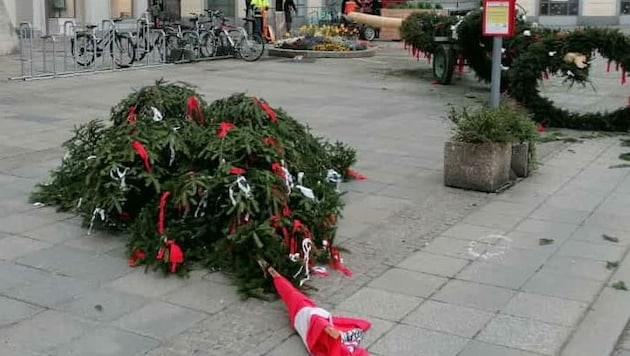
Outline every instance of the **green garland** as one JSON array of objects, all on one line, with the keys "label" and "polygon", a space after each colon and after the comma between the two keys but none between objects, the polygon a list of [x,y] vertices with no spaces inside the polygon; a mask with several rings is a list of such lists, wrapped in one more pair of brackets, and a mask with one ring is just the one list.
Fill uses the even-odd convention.
[{"label": "green garland", "polygon": [[[589,67],[579,68],[576,63],[564,60],[567,53],[576,53],[585,55],[589,63],[598,53],[621,70],[621,75],[625,77],[625,69],[630,67],[630,39],[618,30],[594,28],[587,28],[570,31],[563,31],[537,27],[523,20],[521,16],[517,14],[515,36],[504,40],[504,50],[502,64],[507,69],[502,72],[502,90],[506,92],[529,110],[534,120],[548,126],[578,129],[616,131],[628,131],[630,127],[630,108],[624,107],[611,112],[578,113],[556,107],[551,99],[540,96],[539,82],[549,75],[560,76],[570,85],[577,83],[583,85],[589,84]],[[463,18],[457,26],[457,39],[454,44],[480,81],[490,82],[491,68],[492,39],[483,37],[482,32],[482,11],[473,11]],[[407,18],[401,27],[401,33],[406,45],[411,47],[413,53],[419,52],[432,53],[434,49],[433,36],[444,36],[444,31],[439,32],[433,29],[450,28],[455,20],[451,17],[439,16],[417,13]]]},{"label": "green garland", "polygon": [[[308,261],[326,263],[330,261],[334,267],[341,269],[335,257],[340,249],[334,242],[336,223],[343,204],[330,170],[345,174],[355,161],[355,151],[340,143],[330,143],[311,134],[309,129],[278,109],[272,109],[263,100],[238,94],[208,104],[191,87],[160,82],[131,94],[112,109],[110,126],[96,120],[78,127],[73,137],[63,145],[69,151],[60,167],[53,171],[51,183],[38,185],[30,199],[81,216],[86,227],[121,232],[129,235],[128,246],[131,266],[141,264],[171,272],[184,272],[190,263],[200,263],[210,268],[222,270],[235,278],[242,292],[250,296],[261,296],[264,290],[273,290],[270,281],[265,279],[255,259],[263,257],[285,276],[295,276],[296,283],[303,279],[305,270],[300,268]],[[310,237],[312,243],[310,255],[303,253],[302,243]],[[295,177],[295,185],[287,184],[287,171]],[[313,197],[304,191],[304,187],[312,189]]]}]

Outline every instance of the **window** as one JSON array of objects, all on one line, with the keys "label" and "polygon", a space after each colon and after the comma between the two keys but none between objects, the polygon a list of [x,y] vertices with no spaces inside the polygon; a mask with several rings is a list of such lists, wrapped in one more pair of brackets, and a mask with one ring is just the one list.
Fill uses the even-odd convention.
[{"label": "window", "polygon": [[630,15],[630,0],[622,0],[620,9],[621,15]]},{"label": "window", "polygon": [[297,0],[295,2],[297,9],[296,17],[302,17],[302,18],[307,16],[307,7],[306,0]]},{"label": "window", "polygon": [[[236,8],[235,0],[207,0],[206,5],[206,9],[218,10],[222,12],[228,18],[235,18],[235,6]],[[242,0],[236,0],[239,1],[244,1]]]},{"label": "window", "polygon": [[124,18],[128,18],[132,17],[132,11],[133,13],[132,4],[132,0],[112,0],[110,4],[111,4],[111,18],[117,18],[119,17]]},{"label": "window", "polygon": [[541,0],[540,5],[540,16],[577,16],[579,8],[579,0]]}]

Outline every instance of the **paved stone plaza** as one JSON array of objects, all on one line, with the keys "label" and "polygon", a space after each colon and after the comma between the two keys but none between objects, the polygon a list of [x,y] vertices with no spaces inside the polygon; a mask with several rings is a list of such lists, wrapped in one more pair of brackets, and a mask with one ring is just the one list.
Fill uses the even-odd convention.
[{"label": "paved stone plaza", "polygon": [[[313,282],[320,290],[312,295],[322,306],[341,314],[367,318],[374,323],[365,341],[372,355],[464,356],[611,355],[630,316],[630,293],[609,287],[617,280],[630,284],[630,219],[630,169],[609,169],[629,147],[621,147],[619,137],[602,137],[577,143],[555,142],[540,146],[542,164],[534,175],[501,194],[485,194],[445,188],[442,183],[442,150],[450,129],[443,115],[447,103],[470,104],[486,97],[484,87],[475,83],[470,73],[450,87],[432,86],[428,64],[410,59],[399,44],[382,44],[378,55],[370,59],[300,61],[290,60],[266,60],[253,64],[236,61],[211,62],[52,80],[0,83],[0,356],[132,356],[136,355],[167,356],[306,356],[301,340],[292,332],[282,303],[239,299],[233,286],[221,274],[195,270],[189,279],[157,275],[128,267],[123,238],[96,233],[88,236],[75,217],[26,203],[29,191],[59,164],[65,152],[60,146],[75,125],[96,117],[106,118],[110,107],[134,89],[162,78],[196,84],[209,100],[244,91],[260,96],[312,126],[317,133],[352,144],[359,152],[358,170],[369,180],[345,184],[347,205],[337,239],[354,253],[343,256],[355,275],[349,278],[335,274]],[[601,63],[592,71],[598,92],[587,89],[567,90],[547,82],[552,97],[574,108],[612,108],[626,104],[630,89],[619,86],[619,73],[606,73]],[[19,65],[11,58],[0,58],[0,74],[3,78],[19,74]],[[602,234],[618,237],[617,244],[603,239]],[[607,262],[620,262],[617,269],[606,269]],[[539,245],[542,238],[553,240],[551,244]]]}]

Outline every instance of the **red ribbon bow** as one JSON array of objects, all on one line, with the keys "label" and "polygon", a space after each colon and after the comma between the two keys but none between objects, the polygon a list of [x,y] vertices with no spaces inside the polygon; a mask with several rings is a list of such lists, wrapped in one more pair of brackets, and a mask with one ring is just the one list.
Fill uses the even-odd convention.
[{"label": "red ribbon bow", "polygon": [[171,193],[170,191],[165,191],[161,196],[159,205],[158,226],[158,232],[162,237],[165,233],[165,226],[164,228],[165,215],[166,203]]},{"label": "red ribbon bow", "polygon": [[254,101],[267,113],[272,122],[277,122],[277,115],[273,109],[263,100],[256,97],[253,97]]},{"label": "red ribbon bow", "polygon": [[136,122],[137,121],[136,108],[135,106],[130,106],[128,110],[127,119],[127,123],[131,124]]},{"label": "red ribbon bow", "polygon": [[242,168],[236,167],[232,167],[231,169],[230,167],[229,173],[235,175],[244,175],[246,172],[246,170]]},{"label": "red ribbon bow", "polygon": [[219,138],[223,138],[226,137],[229,131],[236,127],[233,123],[225,122],[221,122],[220,125],[217,135]]},{"label": "red ribbon bow", "polygon": [[544,125],[540,124],[538,124],[537,127],[537,132],[540,133],[544,132],[545,130],[545,129]]},{"label": "red ribbon bow", "polygon": [[347,175],[352,178],[356,180],[362,181],[367,180],[367,177],[359,172],[352,169],[348,169],[347,171]]},{"label": "red ribbon bow", "polygon": [[283,179],[285,179],[285,173],[281,164],[277,163],[278,162],[273,162],[271,166],[272,172],[278,176]]},{"label": "red ribbon bow", "polygon": [[[157,260],[165,260],[165,262],[170,263],[170,272],[175,273],[177,269],[177,265],[183,263],[184,259],[184,255],[182,250],[180,246],[173,240],[167,240],[164,245],[164,246],[160,248],[156,257]],[[166,248],[169,248],[168,256],[165,256],[166,252]]]},{"label": "red ribbon bow", "polygon": [[150,173],[151,169],[148,152],[146,150],[144,146],[138,141],[132,141],[131,145],[135,152],[139,155],[143,162],[145,167],[146,171]]},{"label": "red ribbon bow", "polygon": [[340,253],[338,249],[334,247],[329,248],[331,252],[330,267],[340,272],[349,277],[353,276],[352,275],[352,271],[343,264],[342,261]]},{"label": "red ribbon bow", "polygon": [[146,253],[141,249],[136,249],[132,254],[129,259],[129,265],[130,267],[134,267],[136,266],[138,261],[141,260],[142,260],[146,257]]},{"label": "red ribbon bow", "polygon": [[196,120],[199,125],[204,125],[205,121],[202,114],[199,101],[195,96],[192,96],[188,98],[187,105],[187,116],[191,119]]}]

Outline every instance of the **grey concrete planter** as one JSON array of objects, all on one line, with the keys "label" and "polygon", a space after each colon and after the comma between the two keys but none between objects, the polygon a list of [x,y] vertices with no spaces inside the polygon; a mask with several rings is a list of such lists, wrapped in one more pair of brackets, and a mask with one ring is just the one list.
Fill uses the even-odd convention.
[{"label": "grey concrete planter", "polygon": [[529,173],[529,143],[521,143],[512,145],[511,168],[514,173],[517,177],[527,177]]},{"label": "grey concrete planter", "polygon": [[444,157],[444,183],[446,186],[485,192],[496,192],[510,181],[510,170],[512,154],[512,145],[508,143],[493,143],[475,144],[460,142],[452,142],[450,141],[445,143]]}]

